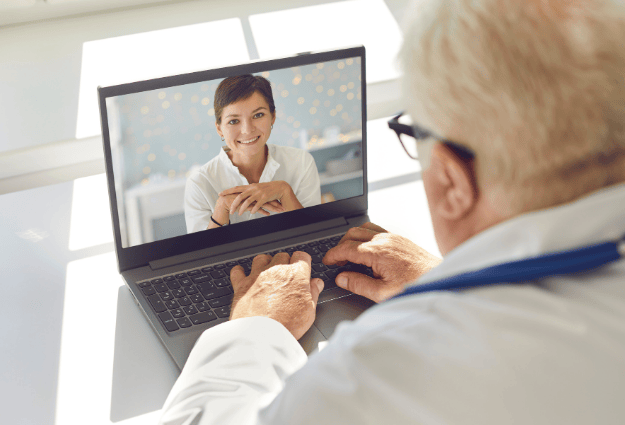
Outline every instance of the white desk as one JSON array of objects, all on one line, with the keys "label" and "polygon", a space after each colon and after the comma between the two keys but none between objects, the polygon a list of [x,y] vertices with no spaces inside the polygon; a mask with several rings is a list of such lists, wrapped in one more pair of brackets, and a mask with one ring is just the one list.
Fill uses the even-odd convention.
[{"label": "white desk", "polygon": [[[98,245],[69,251],[70,223],[79,219],[71,216],[74,182],[70,182],[0,196],[3,225],[0,229],[4,302],[0,312],[2,339],[0,386],[3,423],[72,425],[77,423],[102,424],[153,424],[159,416],[159,411],[178,374],[174,364],[133,301],[117,272],[112,243],[103,241],[100,231],[97,241]],[[421,181],[412,182],[371,191],[369,211],[371,219],[391,231],[405,235],[437,255]],[[403,179],[396,173],[419,169],[417,164],[409,161],[394,137],[379,126],[379,131],[370,131],[370,176],[378,181],[374,186]],[[110,225],[108,209],[98,208],[97,214],[86,213],[94,229]],[[95,184],[96,205],[107,202],[104,186]]]}]

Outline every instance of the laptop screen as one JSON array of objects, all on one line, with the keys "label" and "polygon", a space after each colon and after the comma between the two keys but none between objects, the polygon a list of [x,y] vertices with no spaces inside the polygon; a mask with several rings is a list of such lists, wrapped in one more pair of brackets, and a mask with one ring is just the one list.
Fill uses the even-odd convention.
[{"label": "laptop screen", "polygon": [[313,61],[286,67],[279,61],[256,64],[255,72],[237,66],[210,73],[209,79],[198,79],[199,72],[192,79],[166,79],[152,84],[149,90],[139,84],[140,91],[124,89],[121,94],[104,97],[106,125],[105,141],[110,147],[110,166],[113,172],[118,225],[122,249],[203,231],[207,236],[221,226],[232,228],[253,220],[258,226],[271,217],[364,195],[363,112],[363,61],[360,55]]}]

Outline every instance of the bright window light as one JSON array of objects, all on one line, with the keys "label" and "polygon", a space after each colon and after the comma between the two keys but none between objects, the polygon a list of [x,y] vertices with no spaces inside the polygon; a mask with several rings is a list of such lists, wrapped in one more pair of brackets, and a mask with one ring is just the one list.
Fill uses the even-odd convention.
[{"label": "bright window light", "polygon": [[421,167],[419,162],[412,159],[406,154],[399,141],[394,131],[389,128],[387,123],[390,117],[367,121],[367,140],[368,182],[373,182],[401,176],[421,171]]},{"label": "bright window light", "polygon": [[87,42],[83,46],[76,138],[82,138],[101,134],[97,94],[97,87],[142,80],[202,70],[249,61],[249,57],[240,18],[224,20],[167,29]]},{"label": "bright window light", "polygon": [[345,46],[364,45],[367,50],[367,82],[375,82],[394,79],[400,75],[395,62],[402,40],[401,32],[397,23],[383,0],[353,0],[255,15],[249,17],[250,23],[259,55],[263,59],[290,55],[308,51],[327,50]]},{"label": "bright window light", "polygon": [[[71,425],[85,423],[96,425],[110,425],[114,423],[110,420],[117,307],[117,298],[119,286],[123,283],[117,271],[115,256],[113,252],[71,262],[67,265],[67,273],[64,302],[55,425]],[[115,425],[132,425],[155,424],[161,413],[157,411],[115,423]]]},{"label": "bright window light", "polygon": [[73,251],[112,242],[113,238],[112,225],[107,187],[106,174],[102,174],[74,180],[69,239],[69,250]]}]

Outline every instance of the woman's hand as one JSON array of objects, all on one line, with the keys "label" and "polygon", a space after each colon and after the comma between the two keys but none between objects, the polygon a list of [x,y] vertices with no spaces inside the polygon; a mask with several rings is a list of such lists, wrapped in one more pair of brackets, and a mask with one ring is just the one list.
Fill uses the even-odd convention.
[{"label": "woman's hand", "polygon": [[220,197],[235,196],[234,200],[230,205],[230,213],[232,214],[238,210],[239,215],[248,210],[253,214],[257,212],[266,205],[270,203],[278,202],[285,211],[289,211],[302,208],[302,206],[296,198],[290,185],[284,181],[273,181],[265,183],[256,183],[244,186],[238,186],[224,191],[219,194]]},{"label": "woman's hand", "polygon": [[[221,224],[227,224],[229,221],[229,215],[235,212],[231,209],[233,201],[237,198],[237,194],[233,194],[231,195],[226,195],[222,196],[220,195],[217,201],[213,218]],[[285,211],[285,208],[277,201],[271,201],[264,204],[256,211],[254,211],[266,216],[270,216],[270,212],[280,213]],[[247,211],[251,211],[258,205],[254,203],[248,206]]]}]

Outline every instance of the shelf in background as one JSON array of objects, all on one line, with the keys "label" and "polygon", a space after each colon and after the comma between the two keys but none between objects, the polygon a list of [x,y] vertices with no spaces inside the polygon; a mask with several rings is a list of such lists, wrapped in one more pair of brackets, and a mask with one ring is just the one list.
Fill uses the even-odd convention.
[{"label": "shelf in background", "polygon": [[363,177],[363,169],[351,172],[337,175],[329,175],[324,172],[319,173],[320,181],[321,186],[332,184],[339,182]]}]

